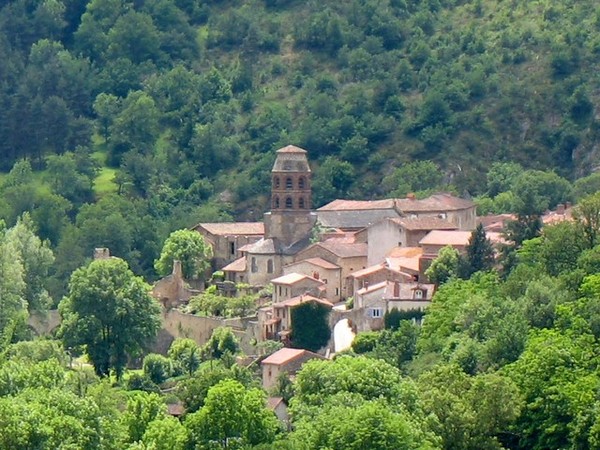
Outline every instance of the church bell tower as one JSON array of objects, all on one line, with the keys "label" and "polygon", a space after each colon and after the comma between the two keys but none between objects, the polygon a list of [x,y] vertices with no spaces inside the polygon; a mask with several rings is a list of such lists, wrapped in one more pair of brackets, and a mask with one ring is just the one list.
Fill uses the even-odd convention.
[{"label": "church bell tower", "polygon": [[316,221],[316,214],[311,211],[311,170],[308,163],[306,150],[290,145],[278,150],[272,173],[271,200],[271,211],[265,214],[265,233],[267,238],[277,239],[285,246],[289,246],[302,239],[308,237]]}]

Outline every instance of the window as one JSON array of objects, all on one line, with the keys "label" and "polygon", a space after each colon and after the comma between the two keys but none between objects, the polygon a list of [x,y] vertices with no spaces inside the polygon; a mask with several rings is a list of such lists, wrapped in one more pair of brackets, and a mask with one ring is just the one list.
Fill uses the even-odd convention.
[{"label": "window", "polygon": [[230,255],[235,255],[235,242],[231,242],[229,243],[230,247]]},{"label": "window", "polygon": [[273,273],[273,260],[269,259],[267,262],[267,273]]},{"label": "window", "polygon": [[306,184],[305,179],[304,177],[300,177],[298,181],[298,185],[299,189],[304,189]]},{"label": "window", "polygon": [[285,205],[286,209],[292,209],[293,207],[293,202],[291,197],[287,197],[286,200]]},{"label": "window", "polygon": [[275,209],[279,209],[280,205],[279,197],[276,196],[274,199],[273,206]]},{"label": "window", "polygon": [[373,318],[381,318],[383,314],[382,313],[382,308],[370,308],[369,313],[370,317]]},{"label": "window", "polygon": [[339,296],[339,288],[335,288],[335,295],[338,296]]},{"label": "window", "polygon": [[301,197],[299,200],[299,207],[300,209],[304,209],[305,207],[305,203],[304,198]]},{"label": "window", "polygon": [[279,188],[280,186],[280,181],[279,177],[275,177],[274,180],[273,185],[274,183],[274,188]]},{"label": "window", "polygon": [[282,287],[280,286],[278,286],[278,294],[281,298],[282,294]]},{"label": "window", "polygon": [[423,291],[420,289],[416,289],[414,292],[414,298],[417,299],[422,299],[423,297]]},{"label": "window", "polygon": [[287,177],[286,180],[286,189],[288,190],[293,189],[293,181],[291,177]]},{"label": "window", "polygon": [[258,270],[257,264],[256,262],[256,258],[254,257],[252,257],[251,262],[251,271],[252,273],[256,273]]},{"label": "window", "polygon": [[327,284],[327,279],[322,279],[322,282],[325,284]]}]

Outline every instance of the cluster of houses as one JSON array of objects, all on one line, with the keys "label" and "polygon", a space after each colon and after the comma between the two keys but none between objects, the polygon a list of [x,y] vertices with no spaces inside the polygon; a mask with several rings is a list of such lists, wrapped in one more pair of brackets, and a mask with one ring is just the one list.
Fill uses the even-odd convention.
[{"label": "cluster of houses", "polygon": [[[435,288],[427,279],[425,271],[442,248],[449,245],[464,253],[477,219],[475,203],[443,192],[421,200],[410,194],[406,198],[369,201],[335,200],[313,211],[311,201],[311,171],[305,150],[291,145],[278,150],[271,175],[271,210],[265,214],[263,222],[201,223],[194,227],[214,249],[213,269],[222,271],[227,281],[255,286],[273,285],[273,303],[260,309],[258,315],[260,338],[286,341],[292,328],[291,310],[303,302],[316,302],[342,312],[345,302],[352,298],[352,325],[355,332],[382,329],[385,314],[395,308],[400,311],[420,313],[430,304]],[[498,232],[488,232],[488,238],[494,243],[502,238]]]}]

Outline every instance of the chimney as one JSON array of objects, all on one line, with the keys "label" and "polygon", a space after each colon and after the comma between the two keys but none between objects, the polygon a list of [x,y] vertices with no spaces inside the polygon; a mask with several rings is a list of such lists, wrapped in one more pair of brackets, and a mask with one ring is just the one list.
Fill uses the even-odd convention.
[{"label": "chimney", "polygon": [[110,252],[108,248],[95,248],[94,251],[93,255],[93,259],[96,260],[109,259],[110,257]]},{"label": "chimney", "polygon": [[416,198],[415,193],[413,192],[411,192],[406,195],[407,200],[408,199],[411,200],[415,200]]}]

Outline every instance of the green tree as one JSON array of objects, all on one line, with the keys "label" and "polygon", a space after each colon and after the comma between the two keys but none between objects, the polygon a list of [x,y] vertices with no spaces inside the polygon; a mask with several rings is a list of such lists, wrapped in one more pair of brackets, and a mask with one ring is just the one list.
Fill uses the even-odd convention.
[{"label": "green tree", "polygon": [[239,382],[232,380],[224,380],[209,389],[203,409],[199,411],[188,415],[184,424],[190,433],[190,444],[200,448],[209,448],[210,443],[219,448],[226,449],[272,442],[279,428],[278,422],[274,414],[266,408],[265,394],[257,389],[247,389]]},{"label": "green tree", "polygon": [[331,331],[328,320],[331,307],[315,302],[307,302],[294,307],[291,311],[291,324],[292,328],[291,339],[292,345],[296,348],[304,348],[315,352],[327,344],[331,336]]},{"label": "green tree", "polygon": [[457,250],[450,246],[442,248],[425,273],[427,277],[431,282],[439,285],[444,283],[450,279],[458,276],[459,264],[459,254]]},{"label": "green tree", "polygon": [[173,360],[180,370],[189,375],[191,375],[200,366],[201,358],[201,349],[194,340],[187,338],[176,338],[171,344],[168,351],[169,358]]},{"label": "green tree", "polygon": [[160,354],[150,353],[144,357],[143,366],[144,375],[148,377],[153,382],[156,384],[161,384],[171,376],[173,372],[173,364],[170,359]]},{"label": "green tree", "polygon": [[239,349],[239,343],[231,328],[225,327],[220,327],[213,330],[210,338],[203,348],[203,352],[211,359],[221,359],[225,353],[229,353],[231,355],[235,355]]},{"label": "green tree", "polygon": [[494,197],[501,193],[509,191],[513,188],[514,183],[523,171],[523,168],[517,163],[510,162],[504,163],[497,162],[492,164],[487,174],[487,192],[490,197]]},{"label": "green tree", "polygon": [[191,230],[179,230],[171,233],[165,242],[159,259],[155,261],[155,267],[158,273],[163,276],[171,273],[173,266],[173,261],[177,260],[181,262],[183,275],[185,279],[196,279],[201,278],[205,271],[209,268],[212,255],[212,249],[198,232]]},{"label": "green tree", "polygon": [[144,435],[149,424],[155,420],[164,418],[167,412],[167,408],[161,396],[155,393],[149,393],[138,391],[128,392],[129,397],[127,401],[127,406],[122,418],[123,422],[128,430],[129,441],[132,442],[140,441]]},{"label": "green tree", "polygon": [[581,199],[576,206],[573,212],[573,216],[581,228],[587,242],[587,248],[593,248],[599,243],[600,229],[600,192],[594,194]]},{"label": "green tree", "polygon": [[461,275],[468,277],[477,272],[490,270],[493,266],[494,262],[494,251],[491,243],[486,234],[482,224],[480,223],[472,233],[466,248],[465,263],[465,272]]},{"label": "green tree", "polygon": [[23,267],[23,279],[25,286],[24,294],[29,311],[36,310],[45,310],[51,305],[51,299],[46,289],[46,283],[49,272],[54,260],[54,255],[47,242],[42,242],[38,236],[34,233],[34,225],[28,213],[24,215],[17,222],[15,226],[6,231],[5,239],[9,247],[13,249],[12,257],[21,262]]},{"label": "green tree", "polygon": [[146,448],[151,448],[155,450],[184,450],[187,439],[187,431],[180,421],[174,417],[168,416],[169,417],[157,418],[148,424],[142,438],[142,442],[145,444]]},{"label": "green tree", "polygon": [[121,377],[129,356],[137,355],[146,344],[155,337],[159,327],[159,305],[149,294],[150,288],[141,278],[134,276],[125,261],[117,258],[92,261],[88,266],[77,269],[70,278],[68,296],[62,300],[59,306],[63,320],[59,331],[66,347],[83,346],[98,375],[107,376],[111,368],[115,370],[117,378]]}]

